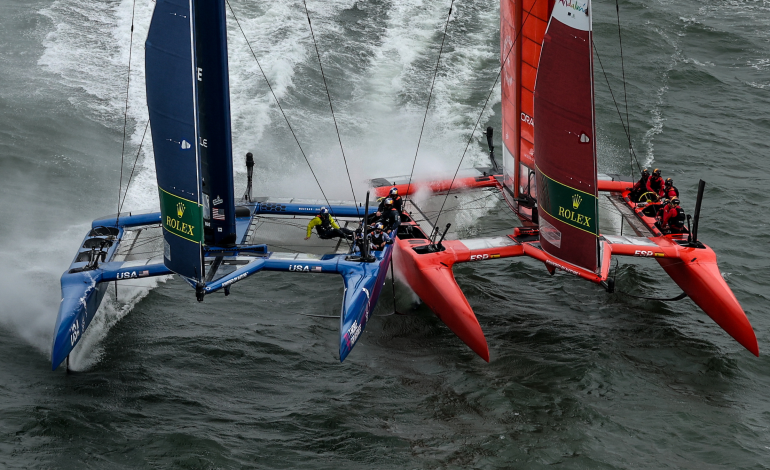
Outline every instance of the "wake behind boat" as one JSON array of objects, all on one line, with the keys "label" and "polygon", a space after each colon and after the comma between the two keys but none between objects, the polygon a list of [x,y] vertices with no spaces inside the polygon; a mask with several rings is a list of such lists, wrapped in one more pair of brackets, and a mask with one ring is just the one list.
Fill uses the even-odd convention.
[{"label": "wake behind boat", "polygon": [[[470,306],[452,274],[453,264],[527,255],[543,263],[550,274],[560,270],[603,286],[609,292],[615,292],[614,280],[610,275],[612,255],[653,258],[684,292],[671,301],[688,296],[722,328],[755,356],[759,354],[758,343],[748,318],[718,269],[715,253],[698,239],[698,222],[705,183],[700,181],[691,228],[663,231],[656,215],[663,205],[659,202],[640,201],[631,195],[634,183],[617,176],[599,175],[597,165],[591,1],[501,0],[501,64],[503,145],[502,172],[496,172],[491,128],[487,134],[492,166],[475,176],[436,181],[406,182],[396,188],[405,197],[426,188],[440,200],[446,201],[450,193],[495,187],[523,225],[504,238],[436,241],[443,208],[426,223],[413,215],[426,213],[413,199],[408,202],[413,210],[397,240],[394,256],[396,269],[420,298],[477,354],[489,362],[487,342]],[[599,197],[605,198],[621,221],[619,233],[600,229]],[[388,186],[377,188],[379,196],[387,195]]]},{"label": "wake behind boat", "polygon": [[[527,256],[542,262],[551,275],[560,270],[586,279],[614,292],[614,280],[610,275],[612,255],[654,258],[683,291],[729,334],[756,356],[759,352],[755,335],[746,315],[717,268],[715,253],[698,239],[698,219],[704,184],[700,183],[692,227],[671,233],[656,218],[661,204],[632,197],[633,182],[614,175],[599,175],[597,166],[591,2],[501,0],[502,171],[498,171],[490,128],[487,134],[492,166],[457,178],[433,181],[412,181],[412,177],[372,179],[372,187],[387,209],[393,210],[392,194],[404,198],[394,225],[395,244],[371,252],[367,241],[368,219],[375,207],[342,201],[251,198],[251,178],[242,201],[234,199],[224,1],[158,0],[146,44],[147,91],[161,212],[120,214],[94,221],[68,271],[62,277],[62,299],[53,342],[52,365],[54,370],[67,358],[91,322],[110,282],[178,273],[192,286],[199,301],[220,290],[227,296],[233,285],[262,270],[285,271],[295,274],[332,273],[343,276],[345,291],[340,319],[340,361],[344,360],[358,341],[377,302],[391,260],[406,283],[460,339],[487,362],[491,359],[483,330],[452,272],[454,264]],[[522,224],[503,236],[459,240],[445,217],[452,209],[450,194],[481,189],[497,191]],[[339,223],[361,231],[362,244],[326,240],[309,247],[293,236],[287,224],[306,224],[324,206]],[[618,234],[601,226],[600,198],[605,198],[622,222]],[[432,196],[415,199],[418,190]]]},{"label": "wake behind boat", "polygon": [[[325,239],[310,248],[300,240],[292,240],[286,219],[305,224],[324,209],[334,219],[356,229],[369,211],[368,195],[365,207],[355,203],[251,198],[251,166],[246,195],[238,203],[234,196],[225,13],[225,1],[157,0],[146,44],[146,84],[161,212],[119,214],[94,221],[68,271],[62,275],[62,299],[55,327],[51,360],[54,371],[67,358],[93,320],[110,282],[178,273],[192,286],[199,301],[221,289],[228,296],[233,285],[260,271],[285,271],[296,275],[337,274],[343,276],[345,291],[340,318],[340,361],[344,360],[358,341],[376,305],[390,261],[392,246],[370,251],[366,223],[362,227],[359,244]],[[269,251],[267,241],[285,251]]]}]

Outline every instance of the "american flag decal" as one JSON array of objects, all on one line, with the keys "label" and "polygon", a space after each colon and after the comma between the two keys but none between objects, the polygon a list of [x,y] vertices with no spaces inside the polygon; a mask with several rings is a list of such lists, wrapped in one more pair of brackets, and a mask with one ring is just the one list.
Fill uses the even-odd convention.
[{"label": "american flag decal", "polygon": [[322,267],[318,266],[314,267],[312,267],[311,270],[313,272],[322,272]]},{"label": "american flag decal", "polygon": [[213,208],[212,211],[212,218],[216,220],[225,220],[225,215],[223,209]]}]

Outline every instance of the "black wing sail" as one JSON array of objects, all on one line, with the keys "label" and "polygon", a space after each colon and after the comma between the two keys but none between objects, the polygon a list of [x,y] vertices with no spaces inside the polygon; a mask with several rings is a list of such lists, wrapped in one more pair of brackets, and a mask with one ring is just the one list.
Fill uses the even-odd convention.
[{"label": "black wing sail", "polygon": [[193,1],[195,14],[196,57],[197,61],[196,81],[198,89],[198,120],[204,214],[204,237],[206,245],[217,246],[230,246],[236,243],[230,104],[225,4],[224,0],[210,0],[208,1]]}]

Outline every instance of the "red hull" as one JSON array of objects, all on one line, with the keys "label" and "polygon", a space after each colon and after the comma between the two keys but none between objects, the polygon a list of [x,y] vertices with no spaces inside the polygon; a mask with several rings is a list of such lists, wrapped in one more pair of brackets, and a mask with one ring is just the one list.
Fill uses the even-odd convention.
[{"label": "red hull", "polygon": [[[730,335],[753,354],[758,356],[759,352],[756,336],[745,313],[731,290],[722,277],[716,262],[716,254],[707,246],[692,247],[687,245],[685,235],[663,235],[655,226],[655,219],[644,215],[645,206],[631,202],[628,197],[630,182],[598,180],[598,190],[621,193],[626,204],[636,215],[652,236],[628,241],[613,240],[608,236],[602,243],[601,269],[596,272],[581,268],[551,255],[542,250],[539,243],[531,241],[537,229],[515,229],[508,245],[470,249],[477,241],[444,241],[445,250],[433,253],[420,249],[429,243],[417,224],[410,222],[415,233],[419,232],[423,238],[397,239],[393,257],[396,268],[412,289],[454,333],[482,358],[489,361],[489,350],[481,328],[468,302],[454,278],[451,267],[456,263],[525,255],[543,262],[551,273],[558,269],[606,286],[612,255],[654,258],[683,291],[711,318]],[[488,187],[497,182],[497,177],[467,178],[462,184],[467,188]],[[448,181],[436,181],[424,185],[436,190],[447,190],[452,183]],[[378,194],[387,192],[388,187],[377,188]],[[422,184],[411,185],[412,192]]]},{"label": "red hull", "polygon": [[[428,239],[397,239],[393,256],[395,267],[411,288],[420,298],[459,338],[488,363],[490,358],[488,346],[480,325],[469,303],[453,277],[452,266],[456,263],[519,256],[523,254],[523,246],[509,239],[491,239],[477,247],[470,248],[460,240],[443,241],[444,251],[432,252],[425,252],[424,248],[429,244]],[[422,234],[420,227],[413,223],[413,230]]]},{"label": "red hull", "polygon": [[700,308],[722,328],[742,345],[756,356],[759,356],[758,343],[752,327],[745,313],[731,290],[724,280],[716,262],[716,256],[710,248],[701,249],[689,248],[681,259],[663,258],[656,259],[666,272]]},{"label": "red hull", "polygon": [[413,251],[407,242],[399,240],[394,255],[395,265],[408,284],[420,298],[462,341],[487,362],[489,361],[489,352],[487,343],[480,325],[472,309],[462,291],[456,282],[450,266],[455,262],[451,252],[444,252],[420,255]]}]

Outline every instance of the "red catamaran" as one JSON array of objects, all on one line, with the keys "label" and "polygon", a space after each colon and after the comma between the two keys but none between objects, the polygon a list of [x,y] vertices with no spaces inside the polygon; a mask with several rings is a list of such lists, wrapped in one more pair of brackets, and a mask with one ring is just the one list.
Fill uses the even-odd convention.
[{"label": "red catamaran", "polygon": [[[597,173],[594,103],[591,0],[501,0],[502,126],[503,141],[502,174],[486,174],[451,180],[396,185],[402,197],[426,187],[435,194],[496,187],[524,225],[505,237],[445,241],[446,229],[439,240],[438,219],[434,222],[427,217],[425,207],[411,199],[407,201],[393,256],[396,270],[411,288],[459,338],[481,357],[489,362],[489,351],[483,331],[452,273],[453,264],[526,255],[542,262],[551,274],[559,269],[601,285],[611,292],[615,284],[609,276],[612,255],[653,258],[690,298],[721,327],[754,355],[759,354],[756,336],[742,308],[721,275],[714,251],[697,240],[697,219],[704,186],[701,181],[692,229],[684,234],[664,234],[655,226],[657,205],[633,202],[628,196],[633,183]],[[599,197],[606,197],[636,236],[604,235],[599,226]],[[379,196],[386,196],[391,185],[375,185]]]}]

